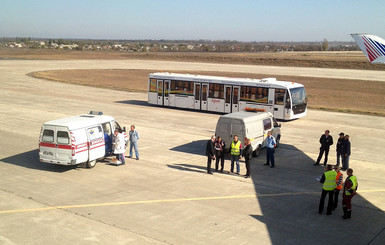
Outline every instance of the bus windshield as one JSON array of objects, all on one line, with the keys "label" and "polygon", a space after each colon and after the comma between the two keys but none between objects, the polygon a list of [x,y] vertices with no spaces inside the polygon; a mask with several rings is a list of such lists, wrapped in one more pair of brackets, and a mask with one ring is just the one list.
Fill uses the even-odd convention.
[{"label": "bus windshield", "polygon": [[290,89],[291,96],[292,100],[292,104],[294,105],[305,104],[307,103],[307,98],[306,94],[305,89],[304,87],[298,87],[300,88],[296,88]]}]

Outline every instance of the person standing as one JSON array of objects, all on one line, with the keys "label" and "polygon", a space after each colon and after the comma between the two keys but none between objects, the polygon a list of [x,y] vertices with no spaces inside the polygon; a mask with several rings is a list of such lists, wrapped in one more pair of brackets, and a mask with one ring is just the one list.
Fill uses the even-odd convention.
[{"label": "person standing", "polygon": [[246,139],[245,143],[245,147],[243,151],[242,155],[245,159],[246,171],[246,175],[243,177],[247,178],[250,178],[250,162],[252,158],[253,154],[252,147],[250,143],[250,139]]},{"label": "person standing", "polygon": [[344,171],[348,169],[349,167],[349,160],[351,153],[351,144],[349,140],[349,135],[345,135],[343,143],[342,156],[342,170]]},{"label": "person standing", "polygon": [[328,160],[328,156],[329,150],[331,145],[333,145],[333,139],[331,135],[329,130],[326,130],[324,134],[321,136],[319,141],[321,144],[319,155],[315,164],[314,165],[314,166],[319,165],[321,159],[324,153],[325,153],[324,164],[326,166]]},{"label": "person standing", "polygon": [[351,218],[351,201],[355,194],[358,187],[358,182],[356,176],[353,176],[353,169],[349,168],[348,170],[347,168],[347,174],[348,176],[345,181],[343,191],[343,197],[342,204],[344,215],[343,214],[343,219],[347,219]]},{"label": "person standing", "polygon": [[124,155],[125,149],[125,143],[123,134],[118,130],[120,129],[115,129],[114,134],[113,144],[114,150],[114,154],[118,155],[117,156],[117,158],[122,164],[123,166],[125,163],[125,159]]},{"label": "person standing", "polygon": [[340,166],[340,159],[342,159],[343,147],[344,138],[344,134],[342,131],[339,135],[339,138],[336,145],[337,159],[337,163],[336,161],[337,166]]},{"label": "person standing", "polygon": [[332,165],[327,165],[320,181],[323,185],[321,196],[319,204],[319,214],[321,214],[324,208],[324,202],[327,195],[328,195],[328,198],[327,215],[331,215],[332,214],[333,204],[333,196],[334,190],[337,186],[336,181],[337,174],[333,169]]},{"label": "person standing", "polygon": [[131,125],[131,130],[129,132],[130,151],[129,159],[130,158],[132,158],[133,154],[132,150],[133,150],[134,147],[136,158],[136,160],[139,160],[138,143],[139,138],[139,134],[135,128],[135,126],[133,125]]},{"label": "person standing", "polygon": [[230,147],[231,163],[231,168],[230,173],[233,173],[234,169],[234,161],[236,164],[237,170],[236,174],[240,175],[239,174],[240,171],[239,160],[242,153],[242,144],[239,140],[237,135],[236,134],[233,138],[233,140],[231,143]]},{"label": "person standing", "polygon": [[210,140],[209,139],[206,146],[207,164],[207,172],[208,174],[212,174],[211,167],[211,163],[214,158],[215,160],[215,152],[214,148],[215,136],[212,136]]},{"label": "person standing", "polygon": [[275,164],[274,153],[275,153],[276,141],[271,131],[269,131],[266,138],[267,142],[266,149],[266,154],[267,162],[263,165],[269,165],[271,162],[271,168],[274,168]]},{"label": "person standing", "polygon": [[220,136],[218,136],[217,139],[214,144],[215,152],[216,163],[215,164],[215,171],[218,171],[219,163],[220,160],[221,162],[221,167],[220,172],[223,173],[224,165],[224,160],[225,154],[224,150],[226,146],[225,142],[222,140]]},{"label": "person standing", "polygon": [[340,167],[337,165],[333,166],[334,170],[337,174],[336,178],[336,182],[337,186],[334,191],[334,195],[333,202],[334,202],[333,209],[334,210],[336,209],[338,205],[338,201],[339,193],[343,186],[343,175],[341,171],[340,172]]}]

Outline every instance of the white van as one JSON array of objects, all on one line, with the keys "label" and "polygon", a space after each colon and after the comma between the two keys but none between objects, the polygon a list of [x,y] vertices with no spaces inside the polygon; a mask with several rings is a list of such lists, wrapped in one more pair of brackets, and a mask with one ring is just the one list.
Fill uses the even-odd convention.
[{"label": "white van", "polygon": [[106,156],[111,153],[113,132],[116,128],[121,129],[119,125],[113,117],[104,115],[100,112],[91,111],[90,113],[77,116],[50,121],[43,124],[41,129],[39,141],[39,157],[41,162],[63,165],[77,165],[83,163],[89,168],[93,168],[96,164],[97,160]]},{"label": "white van", "polygon": [[220,137],[227,143],[227,147],[229,147],[234,135],[237,135],[240,141],[243,143],[245,138],[250,138],[252,147],[255,156],[259,156],[261,148],[265,147],[267,142],[266,143],[267,132],[271,131],[277,142],[278,147],[281,136],[281,132],[280,128],[281,126],[270,112],[250,112],[242,111],[224,115],[220,117],[217,123],[215,134]]}]

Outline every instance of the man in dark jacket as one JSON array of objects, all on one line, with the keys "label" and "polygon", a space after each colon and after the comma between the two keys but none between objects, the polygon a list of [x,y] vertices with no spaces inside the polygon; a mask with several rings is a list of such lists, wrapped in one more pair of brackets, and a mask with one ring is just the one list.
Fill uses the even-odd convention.
[{"label": "man in dark jacket", "polygon": [[246,175],[243,177],[247,178],[250,178],[250,162],[252,158],[253,153],[251,144],[250,143],[250,139],[246,139],[245,144],[246,145],[242,153],[242,155],[245,159],[246,169]]},{"label": "man in dark jacket", "polygon": [[212,136],[210,140],[207,143],[206,150],[206,154],[208,158],[207,163],[207,172],[208,174],[212,174],[211,167],[211,163],[214,158],[215,160],[215,153],[214,148],[215,136]]},{"label": "man in dark jacket", "polygon": [[325,153],[324,164],[326,166],[328,158],[328,155],[330,147],[333,143],[333,139],[331,135],[329,133],[331,132],[328,130],[326,130],[324,135],[321,136],[319,142],[321,143],[320,152],[316,162],[314,165],[314,166],[319,165],[321,159],[324,153]]},{"label": "man in dark jacket", "polygon": [[343,147],[344,138],[344,134],[342,131],[339,135],[339,137],[338,141],[336,145],[337,159],[336,165],[339,167],[340,165],[340,159],[342,159]]},{"label": "man in dark jacket", "polygon": [[348,169],[349,167],[349,158],[351,154],[351,144],[349,140],[349,135],[345,135],[343,143],[342,156],[342,170],[344,171]]},{"label": "man in dark jacket", "polygon": [[215,156],[216,160],[215,167],[215,171],[218,171],[219,163],[220,160],[221,162],[221,167],[220,172],[223,173],[225,156],[225,149],[226,145],[224,141],[222,140],[220,136],[218,136],[217,139],[214,144],[215,150]]}]

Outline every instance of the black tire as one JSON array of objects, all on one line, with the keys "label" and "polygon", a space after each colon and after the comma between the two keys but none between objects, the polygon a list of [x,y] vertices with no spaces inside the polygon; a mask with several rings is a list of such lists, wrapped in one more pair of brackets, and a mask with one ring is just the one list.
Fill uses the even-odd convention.
[{"label": "black tire", "polygon": [[90,168],[94,168],[96,164],[96,160],[92,160],[94,161],[87,161],[86,166],[86,167],[92,169]]},{"label": "black tire", "polygon": [[253,151],[253,157],[258,157],[260,155],[261,151],[261,145],[258,145],[257,149]]},{"label": "black tire", "polygon": [[278,148],[280,144],[280,136],[281,135],[277,136],[276,143],[276,148]]}]

